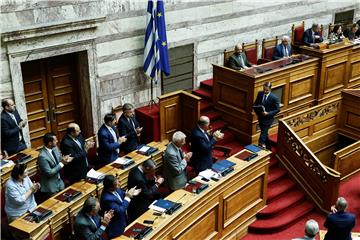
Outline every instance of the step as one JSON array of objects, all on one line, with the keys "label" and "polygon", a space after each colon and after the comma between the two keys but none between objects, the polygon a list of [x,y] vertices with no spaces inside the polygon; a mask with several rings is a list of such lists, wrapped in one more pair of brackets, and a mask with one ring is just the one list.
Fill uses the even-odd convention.
[{"label": "step", "polygon": [[201,82],[200,83],[200,88],[202,88],[207,89],[212,91],[213,87],[213,79],[207,79],[209,80],[205,80]]},{"label": "step", "polygon": [[212,100],[212,92],[209,91],[204,89],[196,89],[198,90],[193,90],[192,92],[193,94],[198,96],[204,99],[211,100]]},{"label": "step", "polygon": [[300,201],[304,199],[306,195],[304,193],[294,189],[285,194],[281,195],[280,197],[273,201],[257,214],[257,218],[262,219],[273,217],[277,214],[282,212],[283,211],[287,208],[298,203]]},{"label": "step", "polygon": [[202,115],[208,116],[210,120],[210,122],[212,122],[216,120],[221,118],[222,116],[220,112],[214,110],[210,110],[201,114]]},{"label": "step", "polygon": [[214,106],[213,105],[211,102],[204,99],[203,98],[200,102],[200,110],[201,112],[206,111]]},{"label": "step", "polygon": [[295,183],[291,180],[287,178],[283,178],[278,181],[275,181],[269,184],[268,183],[267,196],[268,203],[269,203],[275,198],[295,187]]},{"label": "step", "polygon": [[283,169],[279,167],[275,167],[270,170],[269,169],[268,180],[268,184],[270,184],[270,183],[275,181],[285,176],[286,176],[287,173],[288,172]]},{"label": "step", "polygon": [[235,140],[235,136],[229,129],[225,129],[225,130],[221,132],[224,133],[224,138],[218,141],[217,142],[218,145],[226,145],[231,142]]},{"label": "step", "polygon": [[278,136],[278,134],[272,134],[274,135],[269,135],[268,140],[269,138],[269,141],[273,142],[275,146],[277,144]]},{"label": "step", "polygon": [[218,121],[210,122],[211,128],[213,132],[217,130],[221,130],[224,131],[228,124],[228,123],[225,122],[221,120],[216,120]]},{"label": "step", "polygon": [[273,157],[270,158],[269,168],[276,167],[279,161],[277,158]]},{"label": "step", "polygon": [[286,211],[284,211],[276,216],[276,218],[264,219],[258,219],[248,227],[248,231],[259,234],[264,233],[272,233],[280,231],[309,213],[315,208],[314,204],[307,201],[305,201],[290,208]]}]

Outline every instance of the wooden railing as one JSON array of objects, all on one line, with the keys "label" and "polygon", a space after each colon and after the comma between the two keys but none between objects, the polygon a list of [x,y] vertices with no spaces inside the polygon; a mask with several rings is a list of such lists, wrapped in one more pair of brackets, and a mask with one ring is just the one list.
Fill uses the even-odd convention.
[{"label": "wooden railing", "polygon": [[360,163],[359,159],[360,153],[360,141],[358,141],[334,153],[335,157],[334,168],[337,171],[341,173],[341,180],[345,179],[360,171]]},{"label": "wooden railing", "polygon": [[279,150],[278,154],[283,165],[297,182],[307,193],[321,210],[325,212],[329,212],[330,208],[336,201],[338,194],[340,182],[340,173],[327,167],[323,164],[320,161],[304,143],[288,125],[284,120],[279,120],[278,138]]}]

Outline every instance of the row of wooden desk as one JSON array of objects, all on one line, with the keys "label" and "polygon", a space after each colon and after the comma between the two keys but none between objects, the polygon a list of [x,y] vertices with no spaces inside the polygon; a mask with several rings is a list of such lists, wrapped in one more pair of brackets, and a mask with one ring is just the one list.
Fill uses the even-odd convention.
[{"label": "row of wooden desk", "polygon": [[[143,224],[145,220],[154,220],[153,224],[144,224],[152,227],[154,229],[143,239],[177,239],[181,240],[194,239],[239,239],[247,233],[247,228],[255,219],[256,213],[264,207],[266,203],[267,177],[270,152],[266,150],[262,150],[257,157],[249,161],[240,160],[236,157],[240,152],[227,159],[236,164],[233,171],[216,182],[212,180],[208,181],[209,187],[198,194],[192,193],[181,189],[176,191],[169,195],[166,199],[181,203],[182,207],[180,208],[171,215],[162,214],[159,218],[154,215],[154,211],[150,209],[136,220],[128,226],[126,230],[130,229],[133,224],[138,223]],[[114,240],[124,240],[131,239],[123,235]],[[197,177],[196,180],[200,182],[206,183]]]},{"label": "row of wooden desk", "polygon": [[[36,240],[41,239],[46,239],[49,235],[53,240],[68,239],[65,237],[70,235],[73,230],[73,224],[76,214],[80,211],[85,200],[90,196],[95,196],[100,197],[103,186],[102,184],[95,184],[83,181],[74,184],[68,187],[39,205],[38,207],[54,211],[49,218],[38,223],[25,220],[26,214],[20,218],[10,223],[10,228],[13,235],[18,239],[32,239]],[[153,142],[147,145],[157,148],[159,150],[150,156],[146,156],[133,152],[126,155],[133,159],[135,163],[128,168],[124,169],[119,169],[111,166],[111,163],[98,170],[100,172],[104,174],[114,174],[121,182],[121,187],[126,189],[127,183],[127,178],[129,171],[132,167],[137,166],[148,159],[152,159],[156,162],[158,170],[161,169],[162,163],[162,155],[166,147],[167,141],[161,142]],[[74,199],[73,201],[69,202],[57,200],[56,198],[62,195],[70,189],[82,192],[80,197]]]},{"label": "row of wooden desk", "polygon": [[[247,227],[255,218],[255,214],[266,204],[266,194],[268,167],[270,152],[263,149],[258,157],[248,162],[236,158],[236,154],[228,159],[236,163],[235,170],[217,182],[210,180],[209,187],[198,195],[182,190],[175,191],[166,198],[180,202],[184,205],[172,215],[164,215],[157,218],[153,225],[154,229],[145,239],[204,239],[208,238],[225,239],[233,238],[237,239],[246,234]],[[73,230],[73,225],[76,214],[80,211],[85,200],[90,196],[100,196],[102,189],[102,184],[97,185],[83,181],[74,184],[42,203],[39,207],[52,210],[52,214],[49,218],[38,223],[25,220],[26,215],[16,220],[10,224],[11,231],[18,239],[37,239],[65,239]],[[162,167],[162,156],[168,141],[162,142],[153,142],[148,145],[160,149],[151,156],[140,155],[135,152],[128,154],[136,163],[132,167],[137,166],[147,159],[153,159],[157,164],[157,170],[160,171]],[[131,167],[124,170],[112,167],[110,163],[97,171],[107,174],[114,174],[120,181],[121,187],[126,187],[128,173]],[[82,195],[69,203],[55,199],[70,189],[81,191]],[[149,220],[154,219],[153,213],[150,209],[136,221],[142,223],[145,219]],[[126,239],[125,235],[116,239]]]}]

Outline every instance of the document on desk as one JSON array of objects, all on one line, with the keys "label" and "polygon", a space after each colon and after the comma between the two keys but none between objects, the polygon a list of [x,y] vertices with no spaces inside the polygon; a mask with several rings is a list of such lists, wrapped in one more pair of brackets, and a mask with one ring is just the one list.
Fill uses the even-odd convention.
[{"label": "document on desk", "polygon": [[217,173],[215,172],[211,169],[207,169],[199,173],[199,177],[200,176],[209,180],[212,178],[210,177],[217,176]]},{"label": "document on desk", "polygon": [[92,169],[88,171],[87,176],[87,178],[95,179],[99,179],[99,180],[104,178],[106,176],[102,173],[97,171],[92,168]]},{"label": "document on desk", "polygon": [[142,152],[146,153],[150,148],[149,146],[145,145],[142,147],[137,151]]},{"label": "document on desk", "polygon": [[134,161],[130,158],[118,157],[120,158],[118,158],[113,162],[115,163],[122,164],[120,165],[125,165],[131,162],[132,162]]},{"label": "document on desk", "polygon": [[1,160],[0,163],[0,169],[1,169],[13,166],[14,165],[15,165],[13,161],[9,160]]},{"label": "document on desk", "polygon": [[153,209],[155,211],[162,212],[162,213],[166,211],[171,208],[174,204],[174,202],[168,200],[162,199],[157,199],[159,200],[155,200],[149,207],[149,209]]}]

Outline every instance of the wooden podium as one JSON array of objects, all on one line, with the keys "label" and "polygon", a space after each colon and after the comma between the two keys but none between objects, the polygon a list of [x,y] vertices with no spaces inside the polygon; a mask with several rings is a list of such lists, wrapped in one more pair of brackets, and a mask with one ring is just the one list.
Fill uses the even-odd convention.
[{"label": "wooden podium", "polygon": [[[261,91],[265,82],[271,82],[273,86],[272,91],[280,98],[281,106],[281,110],[276,118],[287,116],[301,109],[309,108],[315,104],[315,92],[316,82],[318,78],[318,58],[311,57],[300,62],[293,62],[293,58],[282,59],[264,64],[242,71],[237,71],[223,66],[213,65],[213,77],[214,81],[213,90],[213,99],[216,110],[223,112],[223,119],[231,124],[230,128],[238,133],[239,139],[245,144],[256,143],[259,136],[258,120],[252,109],[253,104],[259,91]],[[277,128],[273,127],[270,131],[270,134],[275,132]],[[296,56],[300,58],[303,56]]]}]

